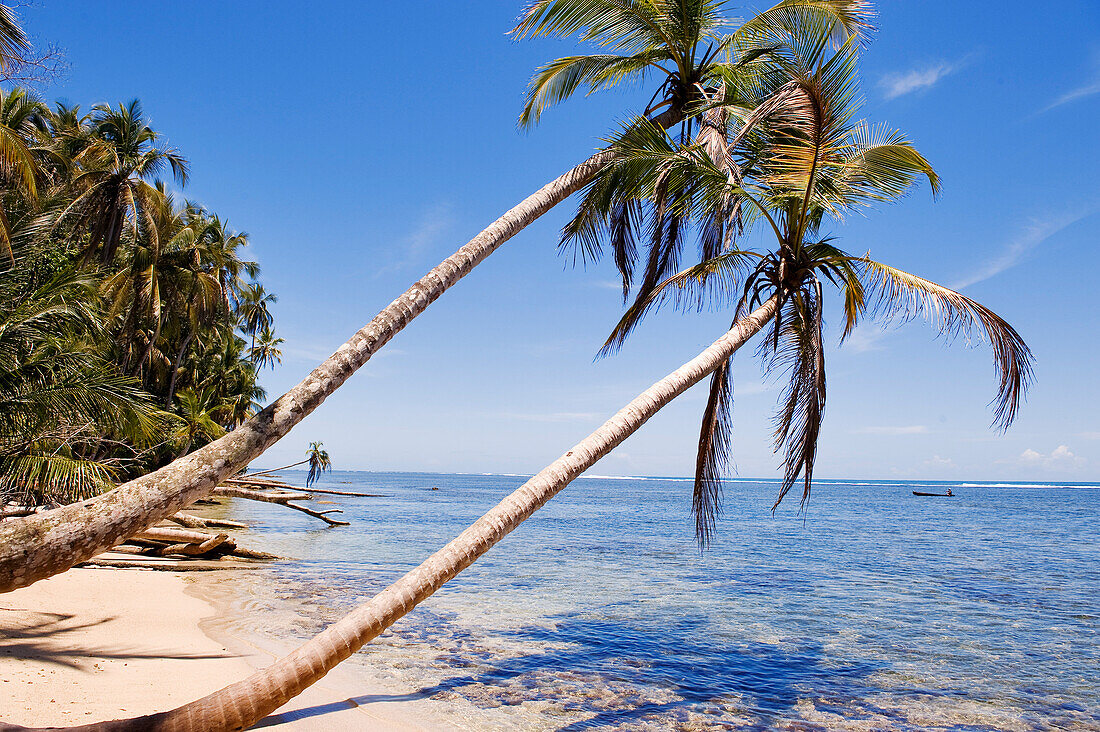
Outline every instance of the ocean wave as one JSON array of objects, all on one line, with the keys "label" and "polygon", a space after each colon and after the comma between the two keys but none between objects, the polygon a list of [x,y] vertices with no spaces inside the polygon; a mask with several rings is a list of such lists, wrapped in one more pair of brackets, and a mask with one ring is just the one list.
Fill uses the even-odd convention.
[{"label": "ocean wave", "polygon": [[958,483],[958,487],[993,487],[1016,488],[1073,488],[1096,489],[1100,488],[1100,485],[1086,484],[1044,483]]}]

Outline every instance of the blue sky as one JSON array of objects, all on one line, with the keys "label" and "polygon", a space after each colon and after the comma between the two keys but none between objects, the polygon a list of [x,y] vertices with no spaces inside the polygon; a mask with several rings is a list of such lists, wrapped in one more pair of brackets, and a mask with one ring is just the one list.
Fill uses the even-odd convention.
[{"label": "blue sky", "polygon": [[[286,340],[283,365],[263,378],[272,397],[290,387],[420,275],[537,187],[590,154],[617,121],[641,108],[652,89],[581,99],[551,111],[538,129],[523,135],[514,126],[526,82],[535,66],[574,48],[557,41],[514,42],[504,35],[520,9],[520,0],[433,3],[121,2],[53,2],[21,9],[30,33],[64,47],[71,69],[43,95],[83,105],[140,98],[157,128],[192,161],[192,180],[185,192],[250,234],[266,287],[278,294],[276,328]],[[849,344],[828,353],[829,400],[817,471],[823,477],[1096,481],[1100,476],[1100,395],[1095,231],[1100,222],[1100,149],[1094,128],[1100,115],[1100,7],[1094,2],[897,2],[879,2],[878,34],[862,60],[866,117],[904,129],[943,175],[945,191],[935,202],[924,186],[902,202],[836,227],[843,246],[955,287],[996,310],[1016,326],[1037,355],[1037,381],[1015,425],[1004,435],[988,430],[995,377],[987,348],[938,342],[920,321],[889,332],[863,325]],[[270,466],[297,459],[310,440],[323,440],[339,469],[533,472],[561,454],[642,389],[699,351],[729,326],[726,313],[662,313],[645,324],[617,357],[592,361],[621,307],[611,263],[577,270],[556,254],[557,232],[572,209],[568,201],[516,237],[404,331],[341,390],[258,462]],[[690,475],[706,387],[698,387],[667,408],[591,472],[597,474]],[[770,422],[780,384],[766,380],[746,349],[736,364],[735,452],[738,475],[773,477],[779,462],[769,444]],[[837,298],[826,315],[839,320]]]}]

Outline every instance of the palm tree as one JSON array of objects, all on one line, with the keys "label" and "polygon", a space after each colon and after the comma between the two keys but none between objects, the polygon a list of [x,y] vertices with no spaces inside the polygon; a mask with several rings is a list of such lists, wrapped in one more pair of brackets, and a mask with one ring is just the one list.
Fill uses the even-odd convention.
[{"label": "palm tree", "polygon": [[29,50],[31,46],[26,34],[19,25],[14,13],[10,8],[4,5],[0,5],[0,72],[7,70],[12,61],[19,59],[21,52]]},{"label": "palm tree", "polygon": [[[712,256],[641,293],[609,337],[602,352],[615,351],[646,314],[672,296],[680,305],[703,306],[709,299],[733,305],[736,318],[766,299],[777,299],[776,318],[760,351],[769,370],[783,370],[791,376],[775,419],[775,447],[784,455],[785,473],[775,505],[801,480],[803,505],[809,497],[826,392],[823,328],[823,283],[832,283],[844,294],[844,339],[867,313],[903,319],[926,314],[943,335],[984,335],[991,343],[999,380],[994,423],[1005,429],[1014,418],[1031,376],[1031,354],[1016,330],[989,309],[952,290],[871,259],[842,252],[821,227],[862,208],[899,199],[919,177],[926,177],[935,193],[940,183],[934,170],[901,133],[856,120],[856,49],[850,40],[833,52],[825,36],[791,38],[776,62],[783,74],[770,82],[790,92],[768,110],[770,124],[747,135],[734,131],[745,147],[725,154],[739,157],[736,177],[712,155],[705,142],[674,140],[658,127],[640,120],[617,146],[616,157],[597,177],[592,186],[615,186],[608,207],[648,206],[650,229],[662,229],[665,217],[674,217],[681,228],[694,224],[704,238],[714,238],[715,220],[728,216],[730,200],[744,204],[744,218],[775,234],[774,248],[763,252],[734,248],[728,238]],[[720,506],[721,477],[730,451],[731,365],[726,363],[714,373],[701,429],[693,501],[698,539],[706,544]],[[608,210],[582,206],[578,220],[606,215]]]},{"label": "palm tree", "polygon": [[[62,508],[0,524],[0,592],[15,589],[64,570],[209,493],[222,479],[239,471],[314,410],[395,335],[477,265],[527,225],[580,188],[609,160],[609,154],[601,151],[527,197],[405,291],[296,386],[226,436],[154,472],[129,482],[83,505]],[[870,12],[865,0],[783,0],[751,21],[758,28],[747,35],[764,37],[769,24],[785,29],[804,16],[809,25],[835,28],[845,36],[865,32]],[[580,7],[590,5],[585,16],[595,23],[615,3],[568,0]],[[536,3],[524,18],[566,6],[567,0],[557,3]],[[667,109],[656,119],[672,124]],[[660,2],[662,8],[674,13],[673,2]],[[645,4],[637,0],[628,4],[644,11]],[[612,38],[613,29],[605,29],[600,38]],[[548,24],[540,33],[558,32]],[[73,535],[88,537],[86,541],[73,541]]]},{"label": "palm tree", "polygon": [[100,104],[92,108],[91,124],[75,158],[79,171],[73,181],[77,196],[58,216],[58,223],[70,221],[75,234],[87,237],[85,244],[85,261],[98,249],[105,264],[113,259],[126,228],[136,241],[138,227],[144,222],[151,225],[151,217],[160,204],[161,193],[147,181],[168,167],[179,184],[187,182],[188,163],[176,149],[158,145],[161,136],[146,123],[140,102],[136,99],[115,108]]},{"label": "palm tree", "polygon": [[161,416],[134,380],[123,376],[95,352],[94,345],[99,336],[100,321],[93,280],[68,270],[25,295],[18,292],[14,276],[0,277],[0,293],[10,306],[0,312],[0,500],[14,499],[21,502],[68,501],[86,498],[110,487],[117,474],[112,464],[92,456],[104,441],[128,439],[133,443],[150,443],[157,432]]},{"label": "palm tree", "polygon": [[309,467],[306,484],[308,488],[320,478],[323,473],[331,470],[331,461],[327,451],[323,449],[323,442],[311,442],[308,450],[306,459],[277,468],[269,469],[248,474],[248,477],[256,477],[282,471],[308,463]]},{"label": "palm tree", "polygon": [[765,326],[776,311],[777,299],[773,297],[741,320],[703,352],[645,390],[591,434],[516,490],[444,547],[370,600],[288,655],[251,676],[177,709],[143,717],[91,725],[85,729],[121,732],[155,729],[165,732],[219,732],[248,728],[323,677],[326,673],[393,624],[479,558],[571,482],[630,436],[661,408],[723,364],[738,349]]},{"label": "palm tree", "polygon": [[177,439],[182,445],[179,455],[186,455],[196,440],[207,442],[225,434],[225,430],[214,417],[219,407],[215,393],[210,389],[197,390],[185,389],[177,395],[179,406],[178,412],[181,423],[176,435]]},{"label": "palm tree", "polygon": [[281,362],[282,350],[278,347],[285,342],[283,338],[276,337],[274,331],[269,327],[263,327],[260,332],[260,337],[249,350],[249,359],[260,369],[269,365],[273,370],[275,365]]},{"label": "palm tree", "polygon": [[250,352],[255,346],[255,337],[257,332],[266,329],[270,329],[273,322],[269,307],[277,302],[277,296],[267,292],[258,282],[247,285],[240,291],[237,306],[237,312],[239,328],[251,337]]},{"label": "palm tree", "polygon": [[[8,92],[0,89],[0,181],[5,189],[12,190],[33,206],[38,196],[37,178],[39,174],[39,166],[33,149],[36,145],[38,136],[44,131],[46,107],[36,98],[23,89],[15,88]],[[4,202],[0,198],[0,246],[7,255],[12,265],[16,262],[12,248],[12,229]],[[4,15],[0,12],[0,59],[4,59]]]}]

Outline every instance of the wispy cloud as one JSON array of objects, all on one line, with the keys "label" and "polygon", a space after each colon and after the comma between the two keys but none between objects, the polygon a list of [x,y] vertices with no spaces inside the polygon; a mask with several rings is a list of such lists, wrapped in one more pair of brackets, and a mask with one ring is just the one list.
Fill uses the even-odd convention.
[{"label": "wispy cloud", "polygon": [[870,426],[854,429],[853,434],[862,434],[881,435],[896,436],[920,434],[926,434],[930,431],[926,425],[909,425],[907,426]]},{"label": "wispy cloud", "polygon": [[1100,78],[1073,89],[1061,95],[1052,102],[1040,110],[1037,114],[1042,114],[1069,103],[1085,98],[1100,94]]},{"label": "wispy cloud", "polygon": [[1083,439],[1090,440],[1100,440],[1100,432],[1094,431],[1088,431],[1084,432],[1080,432],[1077,436]]},{"label": "wispy cloud", "polygon": [[854,330],[851,334],[844,342],[844,348],[857,353],[871,352],[884,350],[884,346],[880,345],[880,341],[892,333],[884,329],[875,330],[872,326],[868,325]]},{"label": "wispy cloud", "polygon": [[941,62],[934,65],[902,72],[895,72],[886,74],[881,77],[879,85],[883,92],[885,99],[889,100],[923,89],[931,87],[945,77],[961,68],[963,62]]},{"label": "wispy cloud", "polygon": [[933,455],[932,457],[924,461],[924,465],[929,467],[938,468],[955,467],[955,464],[952,458],[944,458],[939,455]]},{"label": "wispy cloud", "polygon": [[430,247],[438,240],[441,234],[453,224],[451,205],[443,203],[434,206],[425,212],[413,230],[400,241],[395,250],[393,260],[375,270],[375,277],[417,264]]},{"label": "wispy cloud", "polygon": [[952,284],[953,289],[960,290],[991,278],[1010,268],[1019,262],[1028,252],[1037,247],[1059,232],[1096,212],[1096,206],[1092,206],[1087,211],[1042,219],[1034,219],[1024,228],[1023,232],[1013,239],[1002,252],[972,274]]},{"label": "wispy cloud", "polygon": [[554,413],[501,413],[494,416],[498,419],[554,423],[569,422],[586,422],[598,419],[601,415],[591,412],[556,412]]}]

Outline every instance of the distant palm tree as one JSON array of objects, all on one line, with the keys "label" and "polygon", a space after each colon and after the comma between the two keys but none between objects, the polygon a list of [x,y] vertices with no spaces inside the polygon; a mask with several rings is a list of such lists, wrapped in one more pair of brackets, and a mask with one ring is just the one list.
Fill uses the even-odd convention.
[{"label": "distant palm tree", "polygon": [[76,234],[87,237],[84,243],[86,261],[98,249],[103,262],[112,262],[125,229],[129,229],[134,240],[141,222],[152,224],[151,216],[159,206],[160,192],[148,182],[168,167],[181,186],[187,182],[188,163],[177,150],[159,145],[160,135],[147,124],[140,102],[136,99],[115,109],[107,105],[95,105],[91,117],[91,125],[75,159],[79,171],[73,181],[77,196],[60,214],[58,222],[69,222]]},{"label": "distant palm tree", "polygon": [[311,442],[307,454],[307,458],[288,465],[246,474],[248,478],[271,474],[299,466],[308,463],[309,467],[306,484],[308,488],[326,472],[331,470],[331,461],[327,452],[323,448],[323,442]]},{"label": "distant palm tree", "polygon": [[282,350],[278,347],[284,342],[284,338],[276,337],[273,330],[269,327],[261,328],[259,339],[255,341],[249,352],[249,359],[260,369],[266,366],[274,368],[276,364],[281,363]]},{"label": "distant palm tree", "polygon": [[258,283],[253,283],[243,287],[240,291],[237,311],[240,328],[251,337],[250,350],[255,347],[255,337],[257,332],[271,327],[273,320],[269,307],[277,302],[277,296],[264,290],[263,286]]}]

